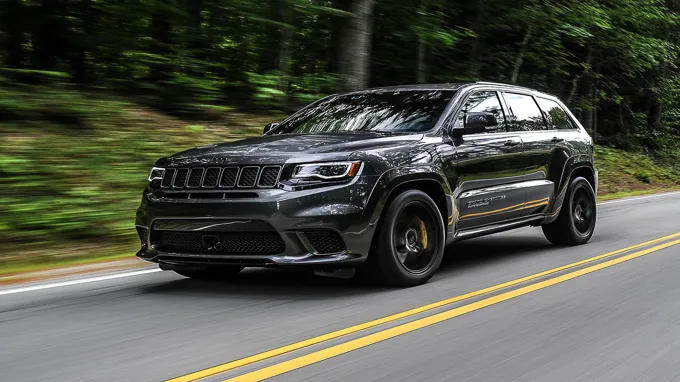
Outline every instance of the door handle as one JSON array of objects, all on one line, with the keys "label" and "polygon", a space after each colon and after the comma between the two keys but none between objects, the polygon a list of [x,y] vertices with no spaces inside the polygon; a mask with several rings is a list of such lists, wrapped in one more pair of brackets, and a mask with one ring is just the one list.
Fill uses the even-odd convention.
[{"label": "door handle", "polygon": [[564,141],[564,139],[559,137],[553,137],[551,141],[551,142],[556,143]]},{"label": "door handle", "polygon": [[522,142],[515,140],[508,140],[503,144],[506,146],[516,146],[520,144]]}]

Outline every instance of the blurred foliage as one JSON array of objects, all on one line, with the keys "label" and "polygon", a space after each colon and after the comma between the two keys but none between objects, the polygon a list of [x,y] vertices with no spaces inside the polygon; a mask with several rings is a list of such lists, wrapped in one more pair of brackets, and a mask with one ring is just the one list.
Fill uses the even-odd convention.
[{"label": "blurred foliage", "polygon": [[[260,132],[264,125],[324,95],[366,87],[430,82],[497,81],[528,86],[555,94],[565,101],[601,145],[597,152],[605,192],[671,187],[677,183],[676,164],[680,158],[680,72],[677,65],[680,40],[677,0],[389,0],[0,0],[0,215],[0,242],[3,246],[0,261],[9,261],[13,254],[50,255],[68,247],[70,252],[115,252],[135,241],[131,223],[148,169],[157,157],[204,143],[228,140]],[[642,153],[627,155],[613,148]]]},{"label": "blurred foliage", "polygon": [[559,95],[576,113],[588,130],[602,142],[644,147],[660,155],[674,154],[678,149],[677,117],[679,22],[677,13],[680,3],[675,0],[446,0],[265,0],[0,0],[0,52],[4,76],[12,82],[46,83],[58,77],[89,90],[115,92],[140,103],[188,119],[202,112],[195,105],[236,105],[248,109],[276,109],[289,111],[326,94],[363,87],[423,82],[498,81],[530,86]]},{"label": "blurred foliage", "polygon": [[198,145],[222,141],[228,141],[259,134],[267,123],[279,120],[284,116],[277,114],[260,115],[220,110],[219,116],[197,123],[183,120],[119,98],[54,86],[46,87],[29,86],[18,89],[0,88],[0,113],[5,120],[1,123],[0,156],[0,225],[0,264],[21,260],[26,261],[27,254],[36,262],[54,260],[57,255],[82,256],[102,256],[134,251],[137,238],[134,229],[134,212],[139,202],[149,169],[159,157]]}]

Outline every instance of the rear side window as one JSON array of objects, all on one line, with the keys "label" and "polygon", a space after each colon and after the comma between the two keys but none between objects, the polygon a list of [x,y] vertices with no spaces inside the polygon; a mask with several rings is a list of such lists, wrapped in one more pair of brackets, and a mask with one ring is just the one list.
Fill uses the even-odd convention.
[{"label": "rear side window", "polygon": [[513,93],[505,93],[505,97],[509,110],[510,108],[511,115],[508,121],[508,126],[510,131],[538,131],[547,129],[541,111],[532,96]]},{"label": "rear side window", "polygon": [[557,102],[550,100],[538,97],[537,99],[540,107],[544,114],[550,128],[551,129],[564,130],[575,129],[575,127],[568,116],[564,110]]}]

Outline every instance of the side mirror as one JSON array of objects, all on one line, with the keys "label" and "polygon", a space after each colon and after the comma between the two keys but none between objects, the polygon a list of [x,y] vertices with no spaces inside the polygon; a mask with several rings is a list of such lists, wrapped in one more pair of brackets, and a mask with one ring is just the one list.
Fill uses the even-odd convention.
[{"label": "side mirror", "polygon": [[263,135],[265,135],[270,131],[277,127],[280,124],[275,122],[274,123],[270,123],[265,126],[263,131]]},{"label": "side mirror", "polygon": [[486,112],[468,112],[464,114],[463,127],[459,128],[451,129],[452,136],[459,137],[468,134],[473,134],[486,132],[487,128],[497,126],[498,124],[495,114]]}]

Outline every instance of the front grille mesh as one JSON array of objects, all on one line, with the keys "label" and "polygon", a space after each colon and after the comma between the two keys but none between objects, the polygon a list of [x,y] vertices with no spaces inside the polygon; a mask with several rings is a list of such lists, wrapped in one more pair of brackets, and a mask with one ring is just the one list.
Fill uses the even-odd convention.
[{"label": "front grille mesh", "polygon": [[166,169],[161,185],[163,188],[167,188],[171,186],[173,181],[176,170],[174,169]]},{"label": "front grille mesh", "polygon": [[262,170],[258,182],[258,186],[263,187],[272,187],[277,183],[279,175],[280,170],[280,166],[265,166]]},{"label": "front grille mesh", "polygon": [[231,166],[222,168],[216,167],[170,168],[166,169],[164,177],[161,183],[161,188],[171,188],[178,189],[191,188],[195,189],[200,188],[222,188],[226,189],[237,188],[271,188],[276,186],[281,170],[281,166],[277,165],[270,165],[266,166],[242,166],[244,167]]},{"label": "front grille mesh", "polygon": [[337,232],[330,230],[316,230],[314,231],[305,231],[304,234],[309,242],[319,254],[327,254],[343,252],[346,248],[343,240]]},{"label": "front grille mesh", "polygon": [[196,188],[200,187],[204,171],[204,169],[202,168],[193,168],[191,170],[188,182],[187,187],[192,188]]},{"label": "front grille mesh", "polygon": [[175,188],[183,188],[186,186],[186,182],[189,170],[187,169],[179,169],[176,174],[175,177],[173,184],[174,189]]},{"label": "front grille mesh", "polygon": [[203,182],[203,187],[208,188],[212,188],[216,187],[218,183],[221,170],[220,168],[209,168],[206,172]]},{"label": "front grille mesh", "polygon": [[239,177],[238,183],[238,187],[245,187],[247,188],[254,187],[256,183],[258,174],[260,170],[259,167],[245,167],[241,170],[241,174]]},{"label": "front grille mesh", "polygon": [[[200,254],[218,254],[251,255],[274,255],[279,254],[285,251],[286,246],[279,234],[275,232],[217,232],[211,233],[187,231],[156,231],[158,236],[157,243],[155,247],[162,251],[179,253]],[[205,235],[217,236],[221,244],[219,249],[209,250],[204,239]]]},{"label": "front grille mesh", "polygon": [[223,170],[222,176],[220,182],[220,188],[231,188],[235,187],[238,176],[239,169],[236,167],[228,167]]}]

